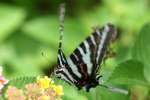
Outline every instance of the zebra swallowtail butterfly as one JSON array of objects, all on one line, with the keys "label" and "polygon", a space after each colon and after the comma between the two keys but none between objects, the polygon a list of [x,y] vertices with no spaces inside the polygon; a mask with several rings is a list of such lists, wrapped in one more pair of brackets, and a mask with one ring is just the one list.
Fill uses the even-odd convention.
[{"label": "zebra swallowtail butterfly", "polygon": [[85,88],[87,92],[91,89],[89,88],[95,87],[101,83],[99,83],[99,79],[101,76],[97,73],[100,68],[100,64],[101,64],[109,45],[113,37],[116,33],[116,29],[115,29],[114,25],[110,24],[106,24],[104,27],[100,28],[96,28],[94,32],[82,42],[80,44],[73,52],[67,60],[61,48],[62,46],[63,30],[64,14],[65,10],[64,5],[61,5],[60,14],[60,34],[61,32],[60,39],[58,53],[58,64],[56,68],[55,69],[55,74],[60,78],[71,84],[75,85],[78,89]]}]

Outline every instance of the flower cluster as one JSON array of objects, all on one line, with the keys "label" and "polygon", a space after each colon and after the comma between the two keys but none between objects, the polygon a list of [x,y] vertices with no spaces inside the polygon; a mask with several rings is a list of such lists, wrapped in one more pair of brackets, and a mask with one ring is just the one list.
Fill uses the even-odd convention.
[{"label": "flower cluster", "polygon": [[61,100],[61,96],[63,95],[63,90],[62,86],[59,85],[55,85],[52,79],[51,79],[46,76],[44,77],[37,77],[37,79],[36,83],[34,83],[26,84],[24,88],[22,89],[17,89],[17,88],[13,86],[9,86],[6,92],[6,98],[9,100]]},{"label": "flower cluster", "polygon": [[4,85],[6,85],[8,82],[8,80],[4,78],[3,73],[2,74],[3,70],[1,66],[0,67],[0,96],[2,94],[1,91],[3,89]]}]

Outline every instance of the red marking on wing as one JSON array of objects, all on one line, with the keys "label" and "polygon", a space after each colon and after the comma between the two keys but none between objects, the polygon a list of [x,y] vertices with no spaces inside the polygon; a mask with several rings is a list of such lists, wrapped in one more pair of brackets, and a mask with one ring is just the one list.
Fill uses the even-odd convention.
[{"label": "red marking on wing", "polygon": [[82,63],[83,64],[80,64],[81,71],[84,75],[83,79],[81,83],[84,84],[86,84],[88,82],[89,78],[89,76],[87,70],[87,65]]}]

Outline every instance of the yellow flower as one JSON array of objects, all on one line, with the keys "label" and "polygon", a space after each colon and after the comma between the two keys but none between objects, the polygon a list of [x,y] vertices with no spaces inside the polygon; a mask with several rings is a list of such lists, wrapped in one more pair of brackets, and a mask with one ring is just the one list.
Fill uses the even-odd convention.
[{"label": "yellow flower", "polygon": [[43,77],[45,78],[37,77],[37,83],[41,88],[46,89],[50,87],[50,85],[54,84],[53,83],[53,80],[49,78],[46,76]]},{"label": "yellow flower", "polygon": [[60,85],[55,86],[57,85],[53,85],[52,88],[54,89],[55,93],[55,95],[60,96],[64,94],[63,91],[63,87]]}]

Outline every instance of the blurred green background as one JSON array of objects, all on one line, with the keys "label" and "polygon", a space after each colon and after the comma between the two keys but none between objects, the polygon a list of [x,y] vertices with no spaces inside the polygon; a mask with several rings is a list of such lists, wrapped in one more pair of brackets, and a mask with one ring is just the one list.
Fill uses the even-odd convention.
[{"label": "blurred green background", "polygon": [[[63,46],[64,53],[68,56],[78,45],[82,41],[92,32],[92,26],[101,26],[109,22],[115,24],[118,29],[118,38],[112,46],[113,50],[118,54],[113,58],[109,58],[102,67],[100,73],[105,84],[115,85],[124,88],[129,89],[130,93],[128,96],[120,94],[111,92],[104,88],[99,87],[92,89],[90,93],[86,93],[83,91],[79,91],[72,86],[70,86],[63,82],[58,81],[64,85],[64,90],[65,94],[63,97],[64,100],[129,100],[127,99],[136,100],[150,100],[150,57],[150,0],[0,0],[0,63],[4,69],[4,74],[7,78],[11,79],[20,76],[25,76],[50,75],[51,69],[52,67],[56,66],[56,61],[59,36],[59,20],[58,9],[60,3],[65,2],[66,4],[65,27]],[[44,56],[41,54],[44,53]]]}]

